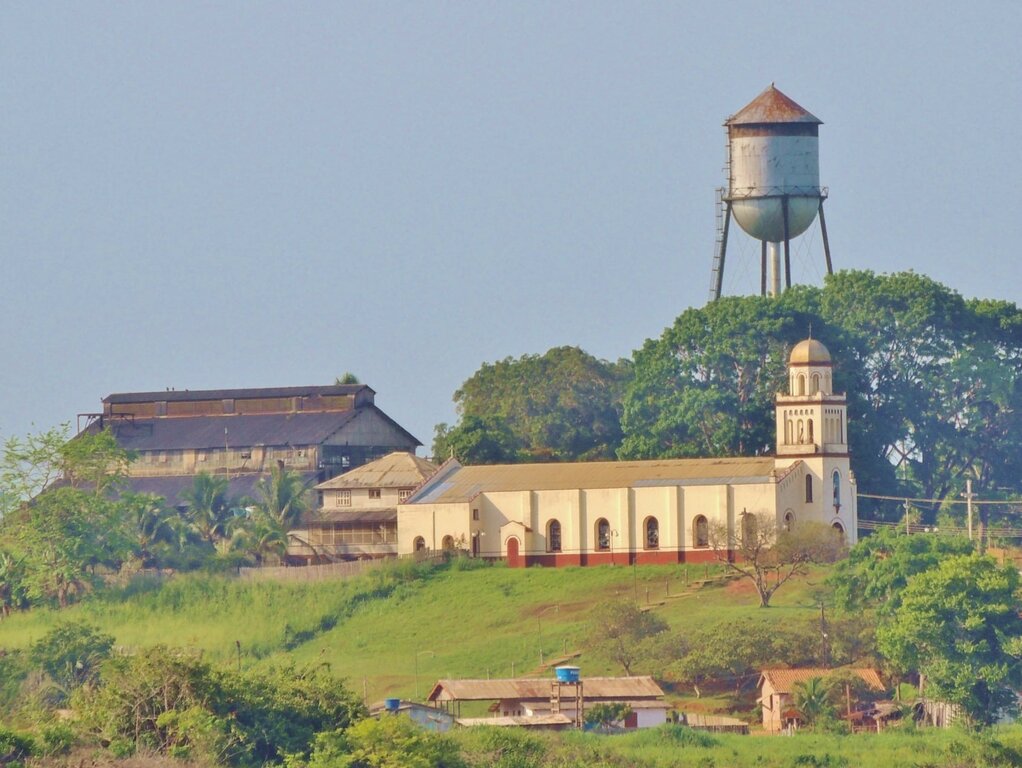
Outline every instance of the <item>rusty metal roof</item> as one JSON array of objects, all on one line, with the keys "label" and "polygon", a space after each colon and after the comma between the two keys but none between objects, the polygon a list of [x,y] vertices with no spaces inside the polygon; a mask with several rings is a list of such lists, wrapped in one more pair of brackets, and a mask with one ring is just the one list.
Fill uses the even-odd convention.
[{"label": "rusty metal roof", "polygon": [[570,718],[560,713],[526,716],[507,716],[472,718],[459,718],[454,721],[459,725],[465,727],[481,726],[498,727],[527,727],[542,728],[571,726],[575,722]]},{"label": "rusty metal roof", "polygon": [[436,472],[438,466],[431,462],[408,452],[394,452],[315,486],[317,490],[328,490],[362,488],[415,488]]},{"label": "rusty metal roof", "polygon": [[[427,701],[452,701],[523,700],[550,700],[553,677],[543,679],[439,680],[429,694]],[[651,676],[635,677],[590,677],[582,679],[585,699],[639,700],[663,697],[664,693]]]},{"label": "rusty metal roof", "polygon": [[150,402],[169,402],[263,398],[330,396],[352,395],[363,391],[376,392],[366,385],[299,386],[263,388],[219,389],[207,390],[176,390],[124,393],[113,393],[102,399],[102,402],[112,404]]},{"label": "rusty metal roof", "polygon": [[822,124],[822,121],[817,118],[780,91],[772,84],[761,93],[751,102],[725,121],[725,125],[739,125],[785,123],[797,123]]},{"label": "rusty metal roof", "polygon": [[334,523],[366,523],[397,522],[397,510],[393,507],[389,508],[355,509],[346,508],[342,510],[332,509],[321,509],[308,513],[302,520],[310,525],[327,522]]},{"label": "rusty metal roof", "polygon": [[731,483],[736,484],[763,483],[772,481],[775,465],[773,457],[746,458],[686,459],[664,460],[462,466],[448,463],[408,499],[406,503],[447,503],[468,501],[483,492],[594,489]]},{"label": "rusty metal roof", "polygon": [[795,685],[799,683],[803,684],[814,677],[825,678],[839,671],[846,671],[854,673],[862,679],[867,685],[876,690],[882,691],[886,689],[877,671],[871,668],[849,668],[845,670],[839,670],[824,668],[800,668],[796,669],[776,669],[762,670],[759,684],[761,688],[764,681],[768,682],[776,693],[790,693]]}]

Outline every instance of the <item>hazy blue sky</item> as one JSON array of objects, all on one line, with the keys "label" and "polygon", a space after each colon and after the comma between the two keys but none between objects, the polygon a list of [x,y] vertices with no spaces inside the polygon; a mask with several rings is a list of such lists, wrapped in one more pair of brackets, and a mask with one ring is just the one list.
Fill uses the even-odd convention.
[{"label": "hazy blue sky", "polygon": [[[5,3],[0,10],[0,438],[74,419],[112,392],[327,383],[349,370],[378,391],[377,403],[429,446],[434,423],[453,420],[452,392],[484,362],[574,344],[606,359],[627,356],[684,310],[707,300],[715,230],[714,189],[723,183],[724,121],[772,82],[821,119],[821,181],[830,188],[826,219],[836,268],[922,271],[970,296],[1020,299],[1022,231],[1022,2],[751,3],[447,2],[200,3],[168,2]],[[757,245],[736,237],[728,293],[756,291]],[[793,276],[799,282],[822,282],[818,226],[795,249]]]}]

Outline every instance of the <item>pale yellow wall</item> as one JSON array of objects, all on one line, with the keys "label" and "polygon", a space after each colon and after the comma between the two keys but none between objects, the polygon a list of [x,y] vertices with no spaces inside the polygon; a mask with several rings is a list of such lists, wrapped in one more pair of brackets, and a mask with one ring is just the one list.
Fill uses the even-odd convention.
[{"label": "pale yellow wall", "polygon": [[[402,501],[400,494],[402,489],[396,488],[379,488],[381,498],[377,499],[370,498],[370,488],[353,488],[347,489],[350,493],[350,504],[343,504],[344,496],[342,489],[329,489],[323,490],[323,504],[322,508],[326,511],[335,510],[342,510],[346,508],[370,509],[375,508],[394,508]],[[407,491],[412,489],[403,489]]]},{"label": "pale yellow wall", "polygon": [[[398,554],[413,554],[415,537],[422,536],[428,549],[440,550],[444,535],[449,535],[468,549],[471,545],[472,524],[470,506],[468,503],[434,504],[398,505]],[[488,536],[482,539],[484,547]]]}]

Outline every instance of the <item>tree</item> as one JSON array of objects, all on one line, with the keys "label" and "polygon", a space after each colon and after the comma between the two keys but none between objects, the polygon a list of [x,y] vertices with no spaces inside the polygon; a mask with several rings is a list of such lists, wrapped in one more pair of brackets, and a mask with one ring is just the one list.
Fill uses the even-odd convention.
[{"label": "tree", "polygon": [[505,421],[495,418],[484,418],[473,416],[464,416],[456,427],[450,427],[444,423],[436,425],[433,447],[434,457],[439,461],[452,457],[469,464],[487,464],[512,463],[522,460],[522,454],[517,447],[518,442]]},{"label": "tree", "polygon": [[109,656],[114,643],[114,637],[101,632],[95,627],[79,622],[67,622],[59,624],[31,646],[30,657],[62,690],[65,696],[80,686],[97,680],[101,663]]},{"label": "tree", "polygon": [[669,630],[669,626],[665,621],[651,612],[639,610],[634,604],[625,602],[604,602],[593,613],[591,634],[595,639],[594,650],[621,665],[627,675],[631,675],[633,666],[640,656],[642,642]]},{"label": "tree", "polygon": [[356,375],[349,371],[344,373],[343,375],[335,378],[334,386],[351,385],[357,385],[361,383],[359,379]]},{"label": "tree", "polygon": [[814,292],[799,287],[776,298],[754,297],[726,297],[700,308],[686,310],[658,340],[648,340],[635,355],[634,374],[624,397],[622,423],[625,437],[618,455],[631,459],[752,455],[772,451],[774,438],[773,399],[786,379],[787,356],[792,345],[807,336],[810,329],[822,337],[826,325],[812,312]]},{"label": "tree", "polygon": [[387,716],[376,719],[365,719],[345,731],[321,733],[317,738],[315,747],[308,768],[465,768],[466,764],[461,757],[456,743],[443,734],[432,733],[405,717]]},{"label": "tree", "polygon": [[202,540],[215,547],[218,540],[225,538],[229,535],[229,526],[233,517],[227,495],[229,485],[227,477],[202,472],[195,476],[192,486],[181,493],[181,499],[187,506],[186,519],[191,530]]},{"label": "tree", "polygon": [[614,703],[598,703],[586,709],[584,718],[587,725],[594,726],[604,731],[608,731],[615,723],[623,723],[633,712],[631,706],[623,702]]},{"label": "tree", "polygon": [[841,534],[823,523],[807,522],[796,523],[788,530],[780,530],[773,516],[762,513],[743,513],[737,532],[720,523],[710,528],[710,541],[716,559],[730,571],[750,580],[756,588],[761,607],[768,607],[772,595],[791,578],[805,574],[811,564],[832,563],[844,554],[845,546]]},{"label": "tree", "polygon": [[1015,693],[1022,685],[1022,604],[1019,598],[1020,577],[1015,568],[998,566],[992,558],[974,555],[947,558],[932,568],[909,578],[899,605],[880,625],[877,632],[878,648],[901,671],[917,670],[924,677],[928,696],[959,704],[973,723],[990,724],[1003,712],[1013,713],[1018,707]]},{"label": "tree", "polygon": [[974,550],[972,542],[965,538],[935,534],[918,534],[908,535],[898,530],[883,529],[861,540],[850,550],[847,558],[838,563],[828,577],[828,582],[833,588],[836,602],[843,610],[856,611],[865,608],[878,608],[888,613],[899,606],[908,582],[913,576],[932,569],[948,558],[972,554]]},{"label": "tree", "polygon": [[184,522],[176,510],[167,508],[163,498],[149,494],[124,493],[120,500],[125,517],[126,533],[131,545],[131,554],[143,568],[159,565],[161,553],[180,544]]},{"label": "tree", "polygon": [[297,526],[302,516],[309,507],[308,491],[309,483],[300,474],[281,465],[272,466],[269,476],[261,478],[256,485],[256,507],[265,516],[276,523],[285,531],[289,530]]},{"label": "tree", "polygon": [[811,727],[820,720],[834,714],[834,708],[831,702],[831,688],[825,679],[817,676],[794,684],[792,693],[795,706],[805,723]]},{"label": "tree", "polygon": [[604,459],[613,457],[621,439],[620,400],[624,385],[631,373],[628,361],[612,363],[595,358],[577,347],[557,347],[541,355],[528,355],[485,364],[455,392],[454,397],[461,422],[452,429],[438,430],[433,452],[436,457],[446,457],[453,446],[458,459],[475,462],[475,456],[461,455],[457,450],[467,448],[463,435],[477,433],[470,442],[486,448],[492,464],[494,447],[500,447],[500,460],[557,461]]}]

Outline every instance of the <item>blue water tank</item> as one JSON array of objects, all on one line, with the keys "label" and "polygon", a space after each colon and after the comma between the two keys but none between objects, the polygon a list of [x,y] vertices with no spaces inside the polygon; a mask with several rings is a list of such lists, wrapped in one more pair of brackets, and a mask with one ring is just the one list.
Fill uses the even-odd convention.
[{"label": "blue water tank", "polygon": [[395,712],[399,709],[401,702],[401,698],[386,698],[384,701],[384,706],[387,711],[391,712]]},{"label": "blue water tank", "polygon": [[580,672],[580,668],[576,666],[569,666],[560,666],[555,668],[556,679],[562,683],[577,683],[579,680]]}]

